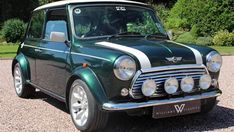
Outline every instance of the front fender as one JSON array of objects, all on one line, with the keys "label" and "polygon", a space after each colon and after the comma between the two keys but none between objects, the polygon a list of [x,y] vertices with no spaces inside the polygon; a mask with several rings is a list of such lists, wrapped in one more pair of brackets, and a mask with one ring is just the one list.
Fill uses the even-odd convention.
[{"label": "front fender", "polygon": [[73,73],[73,76],[77,76],[88,85],[90,91],[94,97],[98,104],[100,106],[108,101],[106,94],[102,85],[96,75],[92,70],[93,69],[87,68],[79,67],[75,69]]},{"label": "front fender", "polygon": [[12,76],[13,74],[14,67],[16,63],[19,63],[21,68],[22,73],[25,80],[30,80],[30,77],[28,71],[30,71],[29,66],[28,60],[26,58],[22,53],[18,53],[20,54],[16,54],[18,55],[13,59],[12,64]]}]

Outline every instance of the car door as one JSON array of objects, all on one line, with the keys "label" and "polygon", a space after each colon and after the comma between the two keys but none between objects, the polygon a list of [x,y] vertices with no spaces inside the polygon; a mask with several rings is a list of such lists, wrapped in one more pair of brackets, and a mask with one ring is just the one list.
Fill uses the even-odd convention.
[{"label": "car door", "polygon": [[[40,44],[40,54],[36,60],[37,85],[42,88],[48,90],[48,91],[60,96],[61,97],[65,97],[66,79],[67,72],[66,68],[67,64],[67,58],[69,54],[70,48],[65,44],[65,40],[68,40],[68,29],[66,10],[64,9],[55,9],[53,10],[48,10],[46,14],[46,17],[44,33],[42,42]],[[56,34],[64,34],[65,38],[63,42],[55,40],[53,37],[54,32]]]},{"label": "car door", "polygon": [[33,13],[29,24],[28,29],[24,43],[22,45],[21,50],[23,53],[27,58],[29,65],[29,69],[30,81],[33,83],[37,82],[36,81],[36,59],[38,56],[38,48],[40,44],[42,39],[43,26],[45,14],[46,13],[42,10]]}]

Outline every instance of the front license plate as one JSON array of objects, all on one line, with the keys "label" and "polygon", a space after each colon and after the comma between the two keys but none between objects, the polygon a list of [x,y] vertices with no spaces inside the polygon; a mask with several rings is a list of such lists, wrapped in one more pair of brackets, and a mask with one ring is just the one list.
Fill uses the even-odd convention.
[{"label": "front license plate", "polygon": [[195,100],[193,101],[189,101],[180,103],[168,104],[164,105],[156,106],[153,107],[153,115],[152,113],[153,118],[162,118],[176,116],[189,114],[194,113],[200,112],[201,106],[201,101],[199,100]]}]

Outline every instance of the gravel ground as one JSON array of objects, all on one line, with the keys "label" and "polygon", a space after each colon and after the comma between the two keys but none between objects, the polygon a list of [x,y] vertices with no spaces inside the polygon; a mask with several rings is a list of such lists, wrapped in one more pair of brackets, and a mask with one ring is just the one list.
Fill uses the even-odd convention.
[{"label": "gravel ground", "polygon": [[[14,90],[12,81],[11,70],[11,60],[0,60],[0,128],[0,132],[21,131],[76,131],[76,130],[65,107],[65,104],[58,101],[38,91],[34,98],[30,99],[22,99],[17,97]],[[223,66],[221,70],[220,79],[219,78],[220,86],[223,91],[223,95],[219,98],[219,102],[212,112],[206,115],[197,114],[179,117],[160,119],[156,120],[145,117],[130,117],[123,113],[118,113],[112,114],[109,121],[107,126],[103,131],[109,132],[107,131],[128,131],[132,132],[139,131],[179,131],[177,132],[186,131],[234,131],[234,102],[233,104],[234,96],[234,56],[224,56],[223,59]]]}]

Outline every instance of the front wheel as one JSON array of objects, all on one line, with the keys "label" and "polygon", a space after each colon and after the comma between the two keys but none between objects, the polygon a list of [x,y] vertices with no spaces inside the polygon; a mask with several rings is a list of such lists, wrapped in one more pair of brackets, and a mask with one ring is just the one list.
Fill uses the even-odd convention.
[{"label": "front wheel", "polygon": [[81,80],[78,79],[74,81],[71,87],[69,97],[69,108],[73,123],[75,124],[76,128],[82,131],[92,131],[105,127],[106,124],[108,119],[108,113],[106,113],[102,111],[99,110],[97,104],[86,83]]}]

